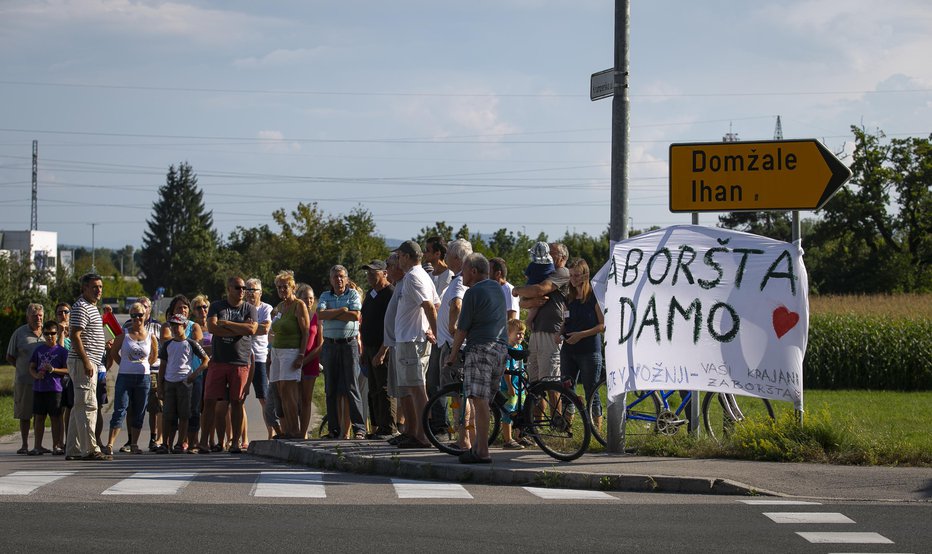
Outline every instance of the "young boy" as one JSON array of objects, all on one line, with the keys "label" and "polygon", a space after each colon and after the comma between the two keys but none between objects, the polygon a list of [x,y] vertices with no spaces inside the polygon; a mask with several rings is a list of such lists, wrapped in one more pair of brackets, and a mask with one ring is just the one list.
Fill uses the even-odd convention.
[{"label": "young boy", "polygon": [[[512,421],[509,414],[514,410],[518,402],[518,396],[516,392],[516,386],[519,382],[519,377],[506,374],[501,378],[500,390],[508,400],[503,406],[502,415],[502,431],[503,449],[523,449],[524,445],[515,440],[512,435]],[[526,330],[526,326],[520,319],[508,320],[507,327],[508,331],[509,351],[523,351],[522,343]],[[507,370],[513,371],[519,369],[524,362],[509,356],[507,360]],[[520,398],[523,402],[525,394],[523,390]]]},{"label": "young boy", "polygon": [[[161,360],[158,376],[159,397],[163,402],[162,427],[165,432],[165,449],[175,453],[189,453],[187,439],[188,427],[193,383],[198,376],[207,367],[209,357],[198,342],[185,336],[187,320],[184,316],[177,314],[170,317],[169,324],[172,338],[161,345],[158,356]],[[196,371],[192,371],[192,362],[196,356],[201,362]],[[178,442],[173,446],[176,430],[178,434]]]},{"label": "young boy", "polygon": [[[531,255],[531,261],[526,268],[524,272],[526,279],[526,285],[533,285],[540,284],[552,275],[555,271],[555,267],[551,256],[548,243],[540,241],[535,244],[529,251]],[[527,315],[527,325],[531,324],[537,312],[537,308],[529,308]]]},{"label": "young boy", "polygon": [[58,334],[60,329],[57,321],[46,321],[43,325],[43,333],[44,343],[37,347],[30,360],[29,372],[33,379],[33,413],[35,417],[35,448],[27,453],[32,456],[50,452],[42,446],[46,417],[51,415],[52,440],[53,444],[52,455],[60,455],[64,454],[64,445],[61,413],[62,387],[62,376],[68,374],[67,365],[68,350],[57,344]]}]

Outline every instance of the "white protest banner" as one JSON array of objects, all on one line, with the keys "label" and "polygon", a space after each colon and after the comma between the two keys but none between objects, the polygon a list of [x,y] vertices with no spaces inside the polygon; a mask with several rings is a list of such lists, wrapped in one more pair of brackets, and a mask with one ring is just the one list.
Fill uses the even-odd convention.
[{"label": "white protest banner", "polygon": [[591,280],[605,314],[606,374],[610,397],[634,390],[687,390],[714,391],[794,402],[797,408],[802,409],[802,366],[808,338],[808,282],[800,246],[764,237],[717,228],[683,225],[653,231],[613,244],[611,258]]}]

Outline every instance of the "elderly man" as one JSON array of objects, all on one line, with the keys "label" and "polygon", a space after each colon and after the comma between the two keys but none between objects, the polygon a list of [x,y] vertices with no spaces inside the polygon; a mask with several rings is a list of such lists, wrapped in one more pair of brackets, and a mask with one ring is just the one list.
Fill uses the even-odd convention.
[{"label": "elderly man", "polygon": [[561,243],[551,243],[549,249],[556,271],[540,284],[517,287],[512,291],[513,296],[521,297],[521,308],[539,308],[530,326],[529,355],[527,362],[528,377],[532,381],[560,375],[560,353],[562,341],[561,334],[567,303],[569,272],[565,266],[568,259],[568,249]]},{"label": "elderly man", "polygon": [[198,451],[203,454],[210,454],[209,438],[214,430],[215,410],[218,401],[224,401],[228,389],[232,430],[232,444],[229,451],[232,455],[241,453],[240,440],[244,415],[244,401],[248,385],[252,381],[251,350],[251,337],[258,331],[258,313],[255,306],[245,301],[245,282],[240,276],[228,278],[226,285],[227,298],[211,303],[207,316],[207,329],[213,335],[212,354],[205,383],[203,419],[203,430]]},{"label": "elderly man", "polygon": [[505,304],[500,285],[489,277],[489,261],[482,254],[474,253],[467,256],[463,264],[462,277],[464,283],[468,288],[462,300],[462,306],[453,344],[445,364],[450,367],[456,363],[461,345],[467,343],[465,359],[463,366],[465,394],[468,400],[470,419],[475,427],[477,439],[470,449],[459,456],[460,463],[490,463],[490,459],[487,441],[479,438],[489,436],[489,403],[498,391],[505,366],[507,351],[507,330]]},{"label": "elderly man", "polygon": [[395,430],[394,420],[395,415],[387,389],[388,368],[383,359],[379,359],[382,363],[375,364],[375,359],[383,345],[385,329],[385,315],[394,292],[394,288],[388,278],[387,265],[384,261],[376,259],[363,266],[370,289],[362,304],[360,333],[363,349],[360,365],[367,368],[369,410],[375,438],[386,439],[392,436]]},{"label": "elderly man", "polygon": [[418,243],[409,240],[404,242],[395,250],[399,255],[399,266],[405,273],[395,321],[395,360],[398,389],[408,437],[396,444],[400,448],[431,448],[421,424],[421,416],[427,401],[426,378],[432,343],[436,340],[437,327],[436,310],[439,299],[430,277],[421,266],[422,252]]},{"label": "elderly man", "polygon": [[74,406],[71,412],[66,441],[66,460],[112,460],[112,456],[103,454],[100,450],[96,435],[98,411],[97,393],[98,381],[98,372],[102,368],[106,344],[101,315],[97,308],[103,291],[102,279],[99,275],[90,273],[81,277],[80,281],[82,294],[72,306],[70,317],[70,335],[72,348],[67,361],[69,373],[74,389]]},{"label": "elderly man", "polygon": [[[42,329],[44,314],[44,307],[36,302],[28,305],[26,312],[26,323],[15,330],[10,339],[6,355],[7,362],[15,366],[14,387],[14,418],[19,420],[22,445],[16,454],[25,454],[29,453],[28,440],[30,428],[30,423],[33,418],[33,385],[34,381],[29,372],[29,364],[33,353],[39,345],[43,344]],[[42,449],[43,454],[47,449]]]},{"label": "elderly man", "polygon": [[362,305],[358,292],[350,286],[346,268],[341,265],[334,265],[329,272],[332,290],[320,294],[318,304],[318,315],[321,322],[323,339],[321,360],[326,374],[325,387],[329,432],[331,438],[345,438],[366,439],[366,423],[363,413],[362,401],[358,386],[357,376],[359,372],[359,322]]},{"label": "elderly man", "polygon": [[407,437],[407,435],[397,434],[397,400],[399,396],[397,390],[397,373],[394,360],[394,348],[396,344],[395,333],[395,323],[398,305],[402,288],[402,284],[405,274],[399,266],[399,257],[397,252],[393,252],[386,260],[386,272],[388,280],[393,285],[394,290],[386,309],[384,320],[384,328],[382,346],[371,362],[376,366],[385,365],[387,369],[385,389],[392,402],[392,416],[391,437],[387,439],[389,443],[396,444]]},{"label": "elderly man", "polygon": [[[440,358],[442,364],[449,356],[457,327],[457,322],[461,308],[461,301],[467,289],[461,274],[464,261],[473,251],[471,243],[461,238],[450,242],[447,247],[446,261],[448,266],[454,273],[454,277],[442,295],[438,316],[438,325],[437,344],[441,352]],[[444,370],[440,372],[432,390],[431,375],[428,373],[428,386],[431,393],[452,381],[461,368],[461,364],[456,364],[452,367],[444,365]]]}]

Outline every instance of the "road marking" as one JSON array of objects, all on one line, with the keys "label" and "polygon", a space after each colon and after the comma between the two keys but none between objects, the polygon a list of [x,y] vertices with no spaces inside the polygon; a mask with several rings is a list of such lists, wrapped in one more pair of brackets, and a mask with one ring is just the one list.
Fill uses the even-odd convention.
[{"label": "road marking", "polygon": [[0,478],[0,495],[29,495],[40,487],[74,474],[73,472],[48,471],[17,471]]},{"label": "road marking", "polygon": [[875,532],[798,532],[796,533],[811,543],[822,544],[894,544],[892,541]]},{"label": "road marking", "polygon": [[472,496],[462,485],[450,483],[435,483],[393,478],[392,482],[398,497],[402,499],[472,499]]},{"label": "road marking", "polygon": [[843,514],[827,512],[823,513],[817,512],[765,512],[763,515],[769,518],[776,523],[781,524],[846,524],[855,522]]},{"label": "road marking", "polygon": [[737,501],[749,505],[771,505],[775,506],[782,505],[822,505],[819,502],[795,500],[757,499],[751,500],[739,500]]},{"label": "road marking", "polygon": [[176,473],[162,472],[138,472],[132,476],[117,483],[101,494],[108,495],[173,495],[179,493],[197,474],[192,472],[180,472]]},{"label": "road marking", "polygon": [[601,491],[585,490],[563,489],[528,487],[522,487],[527,491],[543,499],[550,500],[617,500],[617,498],[611,495]]},{"label": "road marking", "polygon": [[298,472],[262,471],[251,493],[254,497],[275,498],[326,498],[325,487],[323,483],[323,473],[312,471]]}]

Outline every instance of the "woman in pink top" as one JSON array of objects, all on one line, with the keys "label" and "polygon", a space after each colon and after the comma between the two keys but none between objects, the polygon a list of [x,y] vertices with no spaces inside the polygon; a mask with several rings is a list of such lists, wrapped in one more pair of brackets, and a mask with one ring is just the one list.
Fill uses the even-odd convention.
[{"label": "woman in pink top", "polygon": [[300,390],[300,425],[299,436],[306,439],[312,413],[313,401],[313,392],[316,380],[320,373],[319,355],[322,347],[323,339],[317,315],[315,294],[313,288],[309,285],[303,283],[298,285],[296,292],[297,298],[305,303],[311,316],[309,326],[309,331],[307,345],[303,360],[301,385]]}]

